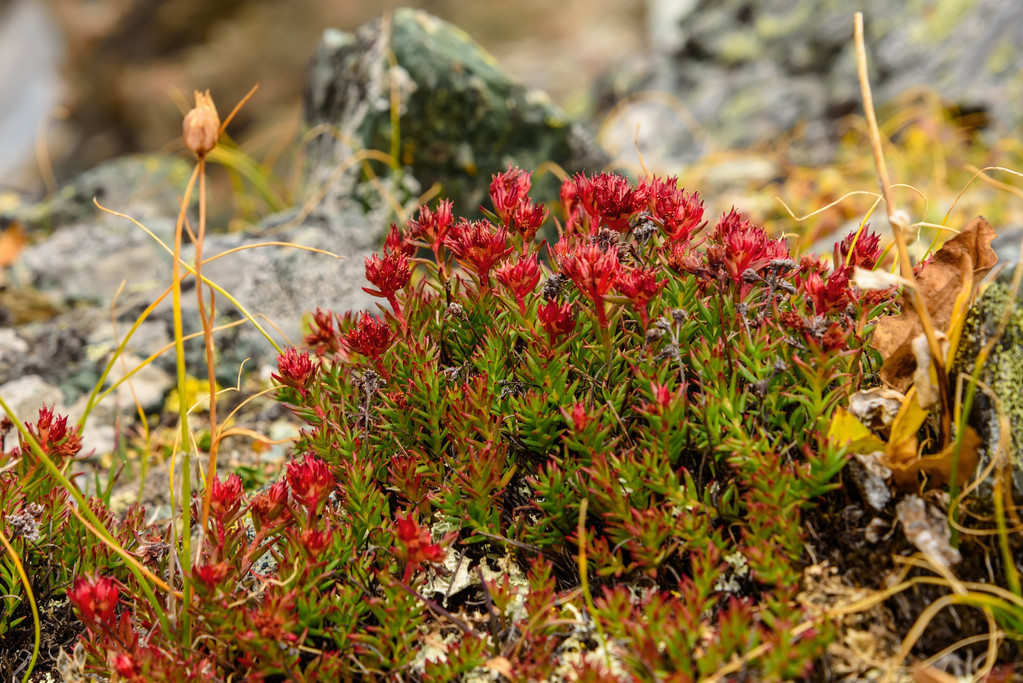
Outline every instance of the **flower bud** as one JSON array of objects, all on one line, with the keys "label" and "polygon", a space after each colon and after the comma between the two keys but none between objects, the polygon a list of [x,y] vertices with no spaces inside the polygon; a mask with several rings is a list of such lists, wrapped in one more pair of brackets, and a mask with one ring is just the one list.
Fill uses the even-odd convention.
[{"label": "flower bud", "polygon": [[213,101],[208,92],[202,93],[195,91],[195,107],[186,114],[183,123],[183,138],[186,146],[201,158],[207,154],[216,146],[220,130],[220,120]]}]

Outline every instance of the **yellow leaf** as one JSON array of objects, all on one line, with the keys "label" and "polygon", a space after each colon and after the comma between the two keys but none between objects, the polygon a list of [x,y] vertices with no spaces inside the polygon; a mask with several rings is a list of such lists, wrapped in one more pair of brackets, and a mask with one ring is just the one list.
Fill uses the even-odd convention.
[{"label": "yellow leaf", "polygon": [[862,453],[869,453],[886,450],[884,442],[872,433],[870,429],[843,408],[838,407],[835,411],[828,429],[827,439],[838,446],[848,446],[849,452]]}]

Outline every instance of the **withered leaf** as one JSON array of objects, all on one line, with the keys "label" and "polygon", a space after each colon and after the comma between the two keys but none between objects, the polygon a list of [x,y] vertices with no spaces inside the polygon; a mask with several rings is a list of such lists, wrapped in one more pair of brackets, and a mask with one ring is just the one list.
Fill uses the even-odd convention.
[{"label": "withered leaf", "polygon": [[[955,237],[946,242],[916,278],[919,291],[937,331],[949,330],[956,300],[965,283],[978,281],[997,263],[997,256],[990,246],[996,232],[983,217],[977,217]],[[912,340],[923,332],[919,317],[913,308],[907,291],[902,296],[902,314],[885,318],[878,322],[871,343],[885,359],[879,375],[885,384],[899,391],[905,391],[912,382],[916,364],[912,349]]]}]

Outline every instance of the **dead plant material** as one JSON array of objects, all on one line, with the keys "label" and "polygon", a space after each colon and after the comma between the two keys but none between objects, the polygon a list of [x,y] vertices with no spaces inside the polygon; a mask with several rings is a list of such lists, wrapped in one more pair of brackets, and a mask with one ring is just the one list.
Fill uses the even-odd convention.
[{"label": "dead plant material", "polygon": [[[975,282],[984,276],[997,261],[997,256],[990,246],[996,232],[983,217],[977,217],[959,234],[947,242],[921,270],[917,279],[918,290],[930,313],[936,329],[949,330],[956,301],[965,283]],[[911,341],[924,332],[919,316],[909,300],[908,293],[903,293],[901,315],[883,319],[877,324],[871,344],[885,360],[880,373],[881,380],[888,386],[903,392],[912,384],[916,364]]]}]

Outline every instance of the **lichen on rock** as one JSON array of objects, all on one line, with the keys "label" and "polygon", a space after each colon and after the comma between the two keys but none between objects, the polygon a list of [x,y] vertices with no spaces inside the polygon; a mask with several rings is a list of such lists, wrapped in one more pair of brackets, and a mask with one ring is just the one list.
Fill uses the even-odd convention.
[{"label": "lichen on rock", "polygon": [[[1004,268],[982,292],[968,314],[957,354],[951,369],[951,378],[953,389],[961,376],[963,381],[963,396],[979,352],[997,333],[1001,318],[1008,305],[1011,309],[1005,330],[994,345],[978,376],[997,398],[997,402],[981,387],[976,391],[968,423],[975,428],[982,440],[978,464],[978,472],[984,471],[996,453],[1002,433],[998,409],[999,404],[1010,426],[1008,440],[1014,495],[1023,495],[1023,291],[1017,293],[1015,299],[1010,299],[1012,277],[1014,268],[1010,265]],[[978,489],[982,496],[989,495],[991,479],[989,479]]]}]

